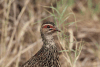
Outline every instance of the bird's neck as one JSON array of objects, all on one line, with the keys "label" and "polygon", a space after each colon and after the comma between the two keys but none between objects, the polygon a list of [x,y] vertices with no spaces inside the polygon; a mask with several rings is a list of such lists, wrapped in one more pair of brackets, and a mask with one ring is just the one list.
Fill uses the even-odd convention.
[{"label": "bird's neck", "polygon": [[44,47],[45,45],[48,49],[50,46],[54,46],[55,48],[55,44],[53,35],[45,35],[41,38],[43,38]]}]

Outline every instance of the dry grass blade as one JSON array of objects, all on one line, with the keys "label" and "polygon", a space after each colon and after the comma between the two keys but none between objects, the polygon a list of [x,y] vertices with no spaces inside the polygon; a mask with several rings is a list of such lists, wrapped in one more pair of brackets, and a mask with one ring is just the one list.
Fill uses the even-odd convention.
[{"label": "dry grass blade", "polygon": [[16,32],[17,27],[20,19],[21,19],[21,17],[25,10],[27,5],[28,5],[28,4],[30,0],[26,0],[25,5],[22,9],[19,15],[17,20],[16,20],[14,29],[9,43],[8,46],[9,44],[7,51],[7,53],[8,55],[12,46],[13,39]]},{"label": "dry grass blade", "polygon": [[26,48],[22,50],[10,61],[6,66],[7,67],[9,67],[19,56],[20,55],[31,49],[39,43],[43,42],[42,41],[41,39],[39,40],[38,41],[33,43],[34,44],[29,44],[31,45]]}]

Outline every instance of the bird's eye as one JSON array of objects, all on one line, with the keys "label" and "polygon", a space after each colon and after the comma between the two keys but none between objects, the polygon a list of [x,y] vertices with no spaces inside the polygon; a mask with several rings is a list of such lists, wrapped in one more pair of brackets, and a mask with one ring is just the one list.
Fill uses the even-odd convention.
[{"label": "bird's eye", "polygon": [[48,28],[50,28],[49,24],[47,27]]}]

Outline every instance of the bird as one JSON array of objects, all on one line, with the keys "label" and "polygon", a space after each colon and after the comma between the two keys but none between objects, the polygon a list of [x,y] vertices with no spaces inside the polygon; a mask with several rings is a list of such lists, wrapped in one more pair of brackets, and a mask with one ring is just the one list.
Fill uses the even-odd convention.
[{"label": "bird", "polygon": [[56,41],[55,35],[57,35],[57,32],[61,32],[60,31],[56,26],[54,23],[55,22],[46,21],[48,22],[43,22],[41,25],[40,31],[42,40],[43,41],[43,45],[41,49],[33,56],[26,62],[20,67],[61,67],[59,60],[59,53],[60,55],[59,51],[60,49],[55,41]]}]

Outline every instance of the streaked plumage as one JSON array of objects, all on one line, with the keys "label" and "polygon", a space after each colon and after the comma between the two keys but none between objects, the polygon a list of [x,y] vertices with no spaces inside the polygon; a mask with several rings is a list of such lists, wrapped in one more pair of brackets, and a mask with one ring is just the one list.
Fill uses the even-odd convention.
[{"label": "streaked plumage", "polygon": [[52,22],[45,22],[41,25],[41,29],[40,32],[41,30],[41,35],[43,43],[43,45],[41,49],[31,58],[25,63],[20,67],[62,67],[60,66],[59,57],[59,48],[57,48],[57,44],[55,43],[55,39],[54,38],[57,30],[58,31],[59,31],[56,27],[54,23]]}]

